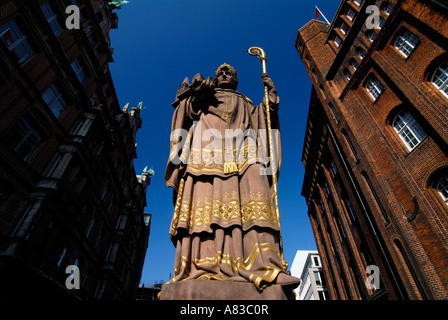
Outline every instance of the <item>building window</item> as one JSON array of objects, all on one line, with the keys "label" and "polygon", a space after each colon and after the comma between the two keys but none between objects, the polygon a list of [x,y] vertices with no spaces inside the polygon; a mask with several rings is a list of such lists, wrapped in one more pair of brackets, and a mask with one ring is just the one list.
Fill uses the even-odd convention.
[{"label": "building window", "polygon": [[316,267],[320,267],[320,263],[319,258],[318,256],[313,256],[313,266]]},{"label": "building window", "polygon": [[85,72],[84,74],[83,68],[78,60],[79,59],[75,59],[71,64],[71,66],[75,73],[80,83],[82,83],[85,81],[86,77]]},{"label": "building window", "polygon": [[366,53],[366,51],[362,48],[361,47],[357,47],[356,50],[357,55],[362,59],[365,57]]},{"label": "building window", "polygon": [[110,244],[106,258],[106,262],[111,263],[112,263],[115,261],[117,254],[119,245],[117,244],[119,243],[113,243],[111,244]]},{"label": "building window", "polygon": [[354,70],[356,71],[359,67],[359,63],[354,59],[353,58],[349,60],[350,64],[353,69]]},{"label": "building window", "polygon": [[344,73],[345,77],[349,80],[352,78],[352,74],[348,69],[344,69]]},{"label": "building window", "polygon": [[397,37],[395,41],[394,46],[400,53],[406,57],[408,57],[412,52],[420,41],[418,37],[414,34],[408,30],[403,30]]},{"label": "building window", "polygon": [[374,75],[370,76],[366,82],[365,87],[374,100],[375,102],[381,94],[385,89],[381,82],[374,76],[372,76]]},{"label": "building window", "polygon": [[333,39],[334,42],[337,47],[339,47],[342,43],[342,41],[340,37],[336,35],[335,35]]},{"label": "building window", "polygon": [[448,178],[447,176],[443,176],[439,181],[436,188],[446,205],[448,205]]},{"label": "building window", "polygon": [[18,59],[18,64],[24,64],[34,53],[25,35],[21,31],[18,26],[14,19],[5,24],[0,27],[0,37],[7,47],[9,51],[14,53]]},{"label": "building window", "polygon": [[95,220],[93,217],[90,221],[86,231],[86,238],[89,239],[92,234],[93,227],[95,222]]},{"label": "building window", "polygon": [[358,6],[360,6],[361,5],[363,0],[353,0],[354,3]]},{"label": "building window", "polygon": [[59,23],[57,19],[57,16],[53,11],[51,7],[49,2],[47,2],[40,7],[46,19],[52,30],[55,35],[59,34],[62,30]]},{"label": "building window", "polygon": [[431,81],[435,87],[439,90],[447,97],[448,97],[448,61],[447,61],[443,63],[435,70]]},{"label": "building window", "polygon": [[392,124],[395,130],[403,141],[407,147],[410,151],[412,150],[426,138],[426,134],[416,120],[412,116],[409,112],[401,112],[394,119]]},{"label": "building window", "polygon": [[374,41],[377,36],[377,33],[371,29],[368,29],[365,34],[366,34],[367,38],[372,42]]},{"label": "building window", "polygon": [[317,287],[322,287],[322,281],[320,275],[321,274],[317,271],[312,272],[314,273],[315,282]]},{"label": "building window", "polygon": [[342,22],[339,29],[341,30],[341,31],[344,35],[348,32],[349,28],[347,24],[344,22]]},{"label": "building window", "polygon": [[386,1],[382,3],[381,8],[385,14],[390,15],[390,14],[392,11],[394,7],[394,5],[387,1]]},{"label": "building window", "polygon": [[345,198],[344,201],[348,210],[350,217],[353,223],[354,222],[358,219],[356,219],[356,214],[351,201],[349,198]]},{"label": "building window", "polygon": [[338,170],[337,171],[337,167],[334,161],[335,160],[331,160],[330,165],[332,169],[332,170],[334,173],[334,175],[336,175]]},{"label": "building window", "polygon": [[329,106],[335,118],[336,123],[340,123],[338,122],[340,121],[336,111],[332,103],[330,101]]},{"label": "building window", "polygon": [[357,162],[358,160],[359,162],[359,158],[346,132],[343,128],[342,131],[341,131],[344,136],[346,141],[350,148]]},{"label": "building window", "polygon": [[346,13],[347,18],[351,21],[353,21],[357,13],[356,12],[356,11],[351,8],[349,8]]},{"label": "building window", "polygon": [[56,87],[55,84],[51,84],[49,88],[43,93],[42,97],[45,102],[56,117],[60,117],[59,116],[64,109],[65,109],[67,105],[62,96],[62,95]]},{"label": "building window", "polygon": [[57,167],[58,167],[62,160],[63,156],[63,154],[59,153],[58,154],[55,159],[52,163],[51,167],[49,169],[47,174],[46,175],[47,178],[50,178],[54,172],[55,172]]},{"label": "building window", "polygon": [[42,136],[26,117],[22,117],[18,123],[12,131],[9,141],[14,151],[19,157],[26,162],[38,147],[42,139]]}]

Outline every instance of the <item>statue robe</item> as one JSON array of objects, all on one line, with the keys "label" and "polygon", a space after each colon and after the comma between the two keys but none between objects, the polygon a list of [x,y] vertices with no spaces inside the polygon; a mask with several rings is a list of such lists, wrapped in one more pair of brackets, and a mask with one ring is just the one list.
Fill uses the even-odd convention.
[{"label": "statue robe", "polygon": [[[174,112],[172,123],[171,152],[165,175],[166,184],[174,189],[173,199],[175,207],[169,233],[176,250],[173,277],[171,282],[194,279],[211,279],[253,282],[260,291],[266,286],[275,283],[286,284],[297,283],[298,279],[287,275],[284,271],[278,243],[279,223],[273,204],[272,177],[264,173],[268,166],[266,118],[264,105],[254,106],[250,100],[241,93],[227,89],[216,89],[215,100],[196,109],[190,98],[182,100]],[[277,161],[281,161],[280,138],[278,120],[278,102],[271,105],[271,123],[273,131],[277,133],[276,138],[278,152]]]}]

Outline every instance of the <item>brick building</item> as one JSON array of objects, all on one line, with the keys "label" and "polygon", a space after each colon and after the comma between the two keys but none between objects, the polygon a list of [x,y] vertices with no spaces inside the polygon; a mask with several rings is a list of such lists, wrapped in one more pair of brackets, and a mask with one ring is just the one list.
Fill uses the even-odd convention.
[{"label": "brick building", "polygon": [[[136,175],[132,162],[136,156],[136,134],[142,123],[139,107],[120,107],[108,66],[113,61],[109,33],[112,28],[117,28],[118,16],[108,1],[66,0],[8,0],[0,2],[0,255],[0,293],[1,297],[80,299],[135,299],[148,242],[150,215],[145,213],[146,195],[151,173],[145,170],[141,175]],[[66,7],[76,5],[80,10],[80,29],[66,27]],[[66,286],[67,281],[74,285],[78,275],[80,289],[72,289]]]},{"label": "brick building", "polygon": [[[330,299],[448,299],[448,36],[448,7],[444,1],[418,0],[377,1],[345,0],[340,3],[331,25],[313,19],[299,30],[295,45],[312,82],[312,90],[302,160],[305,167],[305,174],[302,193],[308,204],[308,212],[322,262]],[[366,12],[368,5],[377,5],[380,17],[372,27],[370,12]],[[377,266],[377,271],[366,270],[368,266]],[[373,281],[375,273],[380,281]]]}]

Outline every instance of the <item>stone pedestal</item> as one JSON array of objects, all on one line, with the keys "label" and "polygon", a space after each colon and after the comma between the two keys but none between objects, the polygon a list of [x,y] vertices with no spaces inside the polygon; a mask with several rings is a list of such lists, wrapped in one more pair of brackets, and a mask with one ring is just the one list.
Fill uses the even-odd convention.
[{"label": "stone pedestal", "polygon": [[161,291],[160,300],[291,300],[295,299],[292,286],[283,286],[276,284],[270,286],[259,292],[253,283],[223,280],[224,281],[214,280],[186,280],[175,283],[164,284]]}]

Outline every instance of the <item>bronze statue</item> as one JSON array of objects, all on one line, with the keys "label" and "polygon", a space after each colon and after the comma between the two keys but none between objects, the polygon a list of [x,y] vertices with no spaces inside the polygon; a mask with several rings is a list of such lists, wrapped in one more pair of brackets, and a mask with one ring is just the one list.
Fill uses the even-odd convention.
[{"label": "bronze statue", "polygon": [[[276,157],[277,165],[272,165],[266,137],[266,107],[262,104],[255,107],[249,98],[236,91],[238,83],[237,72],[233,67],[225,63],[216,70],[215,77],[204,78],[198,73],[189,85],[187,77],[179,88],[173,105],[176,109],[173,113],[170,157],[168,161],[165,177],[166,184],[173,188],[173,200],[175,207],[169,233],[176,248],[173,277],[168,284],[192,280],[217,280],[250,283],[260,292],[273,285],[285,286],[290,291],[299,284],[300,280],[286,273],[287,264],[283,261],[279,219],[273,204],[273,175],[279,176],[276,168],[281,161],[281,155],[278,114],[279,99],[275,85],[267,73],[263,73],[262,80],[267,89],[266,96],[269,100],[270,117],[277,153]],[[190,282],[193,290],[195,282]],[[272,295],[272,299],[280,298]]]}]

